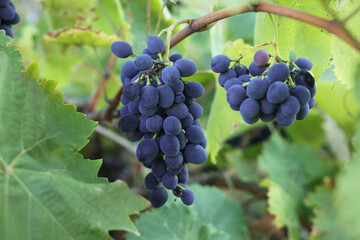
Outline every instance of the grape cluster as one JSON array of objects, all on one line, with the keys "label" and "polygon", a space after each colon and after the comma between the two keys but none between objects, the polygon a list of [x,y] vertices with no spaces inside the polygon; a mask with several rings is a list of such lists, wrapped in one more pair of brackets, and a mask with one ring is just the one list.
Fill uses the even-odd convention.
[{"label": "grape cluster", "polygon": [[[164,49],[164,43],[160,37],[152,35],[147,40],[147,47],[134,61],[130,60],[123,64],[121,72],[121,80],[124,86],[121,102],[125,105],[120,110],[121,117],[118,126],[120,130],[126,133],[127,138],[131,141],[137,141],[145,137],[139,144],[136,152],[138,160],[146,167],[152,170],[145,178],[145,187],[151,191],[150,200],[154,207],[160,207],[167,201],[168,197],[167,189],[171,190],[176,197],[180,197],[184,204],[191,205],[194,201],[194,193],[184,185],[188,180],[188,172],[187,163],[200,164],[206,161],[207,155],[205,150],[207,142],[198,119],[203,113],[203,108],[193,100],[204,94],[204,88],[199,82],[185,81],[181,78],[192,76],[196,71],[196,66],[191,60],[185,59],[179,54],[170,55],[169,61],[161,61],[161,53]],[[134,55],[130,43],[119,41],[112,44],[111,48],[113,53],[120,58],[126,58]]]},{"label": "grape cluster", "polygon": [[270,122],[276,118],[279,125],[286,126],[293,124],[295,120],[302,120],[306,118],[310,109],[314,107],[316,90],[315,81],[314,77],[311,71],[313,63],[308,58],[299,58],[293,63],[283,62],[279,62],[272,65],[268,63],[271,56],[266,50],[260,50],[255,53],[252,64],[251,62],[248,69],[244,64],[235,64],[230,68],[231,60],[225,55],[218,55],[213,58],[211,64],[211,69],[215,72],[220,74],[218,78],[219,83],[227,92],[226,97],[231,109],[239,111],[244,121],[249,124],[254,124],[260,119],[264,122]]},{"label": "grape cluster", "polygon": [[0,0],[0,29],[4,30],[9,37],[13,37],[12,26],[13,25],[17,24],[20,22],[20,18],[19,14],[15,11],[15,7],[13,3],[9,0]]}]

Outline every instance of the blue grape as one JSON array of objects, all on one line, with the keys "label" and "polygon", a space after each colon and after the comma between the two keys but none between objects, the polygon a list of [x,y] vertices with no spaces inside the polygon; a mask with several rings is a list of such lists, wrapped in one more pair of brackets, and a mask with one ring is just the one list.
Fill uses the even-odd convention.
[{"label": "blue grape", "polygon": [[301,69],[306,69],[310,71],[312,69],[313,65],[313,63],[307,58],[298,58],[294,63]]},{"label": "blue grape", "polygon": [[265,99],[260,100],[260,109],[261,113],[266,114],[272,114],[276,109],[276,105],[273,104],[268,101],[267,98],[263,98]]},{"label": "blue grape", "polygon": [[158,187],[159,183],[159,181],[158,181],[156,176],[151,172],[147,174],[145,178],[145,187],[150,190],[152,190]]},{"label": "blue grape", "polygon": [[195,144],[199,144],[205,141],[205,136],[201,128],[195,125],[191,125],[193,126],[188,127],[185,132],[185,135],[189,142]]},{"label": "blue grape", "polygon": [[309,70],[303,69],[299,71],[295,74],[295,81],[296,85],[302,85],[306,87],[310,90],[314,88],[315,84],[315,80],[313,75]]},{"label": "blue grape", "polygon": [[162,188],[155,188],[150,194],[150,201],[153,207],[157,208],[163,206],[166,202],[168,198],[168,194],[167,191]]},{"label": "blue grape", "polygon": [[143,105],[144,106],[150,108],[156,107],[159,101],[159,94],[156,88],[148,85],[149,86],[146,86],[141,89],[141,102]]},{"label": "blue grape", "polygon": [[249,66],[249,72],[252,76],[256,77],[254,76],[259,76],[268,68],[266,67],[262,67],[256,66],[254,62],[252,62]]},{"label": "blue grape", "polygon": [[178,53],[174,54],[172,54],[169,58],[170,61],[175,63],[177,60],[182,59],[182,55]]},{"label": "blue grape", "polygon": [[175,85],[171,86],[170,86],[174,93],[181,92],[183,92],[184,88],[184,85],[182,81],[178,81]]},{"label": "blue grape", "polygon": [[305,86],[299,85],[292,91],[291,95],[295,96],[299,101],[301,107],[308,104],[310,100],[311,96],[310,92]]},{"label": "blue grape", "polygon": [[10,26],[4,25],[0,25],[0,30],[4,30],[6,34],[6,35],[12,38],[13,38],[13,32]]},{"label": "blue grape", "polygon": [[256,123],[259,119],[260,117],[260,113],[258,114],[254,117],[253,118],[249,118],[243,117],[244,122],[248,124],[252,124]]},{"label": "blue grape", "polygon": [[5,7],[11,3],[11,0],[0,0],[0,8],[1,8]]},{"label": "blue grape", "polygon": [[253,61],[256,66],[261,67],[265,66],[268,62],[270,57],[269,53],[265,50],[260,50],[258,51],[254,54],[254,56]]},{"label": "blue grape", "polygon": [[222,73],[221,72],[218,78],[218,83],[219,81],[220,86],[224,87],[225,84],[228,79],[235,78],[236,76],[236,72],[234,70],[230,69],[228,69],[228,70]]},{"label": "blue grape", "polygon": [[184,167],[183,167],[181,172],[178,175],[178,179],[179,183],[183,183],[183,184],[187,183],[189,176],[188,168],[184,165]]},{"label": "blue grape", "polygon": [[156,133],[145,133],[144,136],[145,139],[153,139],[153,138],[155,134]]},{"label": "blue grape", "polygon": [[177,186],[178,182],[178,179],[177,175],[174,174],[170,172],[166,172],[162,177],[162,179],[161,180],[164,187],[171,190],[172,189],[173,189]]},{"label": "blue grape", "polygon": [[289,90],[286,84],[282,82],[278,81],[280,82],[275,82],[269,85],[266,96],[268,101],[273,104],[278,104],[284,101],[289,95]]},{"label": "blue grape", "polygon": [[225,82],[224,87],[227,92],[228,90],[231,86],[238,85],[242,85],[242,81],[238,78],[233,78],[229,79]]},{"label": "blue grape", "polygon": [[15,14],[14,18],[8,21],[2,20],[2,24],[5,25],[9,26],[14,25],[19,23],[21,19],[20,20],[20,16],[16,11]]},{"label": "blue grape", "polygon": [[164,85],[157,87],[157,89],[159,96],[159,101],[158,103],[160,107],[164,108],[168,108],[172,106],[174,102],[174,93],[172,89],[168,86]]},{"label": "blue grape", "polygon": [[144,134],[138,129],[137,129],[133,132],[129,132],[125,133],[126,136],[129,141],[134,142],[138,141],[142,138]]},{"label": "blue grape", "polygon": [[309,90],[311,95],[311,98],[315,96],[316,94],[316,90],[317,92],[316,86],[313,86],[315,87]]},{"label": "blue grape", "polygon": [[188,77],[194,75],[197,70],[195,63],[193,61],[186,59],[180,59],[176,61],[174,65],[179,71],[181,76],[184,77]]},{"label": "blue grape", "polygon": [[193,125],[197,126],[201,128],[201,124],[199,120],[195,120],[193,124]]},{"label": "blue grape", "polygon": [[124,41],[115,41],[111,46],[111,50],[114,55],[120,58],[125,58],[129,57],[132,53],[132,48],[130,44]]},{"label": "blue grape", "polygon": [[260,113],[260,119],[264,122],[270,122],[275,119],[276,115],[276,113],[274,112],[270,114],[266,114]]},{"label": "blue grape", "polygon": [[232,85],[228,90],[226,96],[228,103],[234,106],[240,106],[241,103],[245,100],[246,96],[246,92],[244,87],[240,85]]},{"label": "blue grape", "polygon": [[302,120],[306,118],[309,112],[309,104],[307,104],[301,107],[299,112],[297,114],[296,119],[298,120]]},{"label": "blue grape", "polygon": [[[179,103],[181,104],[175,104],[171,107],[166,109],[166,112],[168,116],[174,116],[180,119],[180,120],[184,118],[188,115],[189,111],[188,107],[183,103]],[[195,115],[193,114],[192,114],[193,116]]]},{"label": "blue grape", "polygon": [[126,114],[128,115],[123,115],[120,119],[118,123],[118,127],[121,131],[126,132],[130,132],[135,131],[138,126],[139,122],[136,116],[132,114]]},{"label": "blue grape", "polygon": [[255,100],[259,100],[266,96],[267,89],[268,87],[265,81],[264,80],[259,78],[254,78],[256,79],[251,80],[246,89],[246,92],[249,97]]},{"label": "blue grape", "polygon": [[159,153],[159,149],[158,145],[154,140],[150,139],[145,139],[140,142],[137,148],[136,153],[138,160],[143,163],[150,162],[154,160],[155,160]]},{"label": "blue grape", "polygon": [[146,54],[141,54],[136,58],[134,62],[135,66],[135,69],[139,71],[144,70],[150,69],[153,65],[153,61],[152,57]]},{"label": "blue grape", "polygon": [[124,76],[132,78],[139,72],[135,69],[135,65],[134,61],[128,61],[124,63],[121,69],[121,72]]},{"label": "blue grape", "polygon": [[143,133],[149,133],[149,132],[146,127],[146,120],[149,118],[144,115],[141,115],[139,119],[139,130]]},{"label": "blue grape", "polygon": [[310,109],[314,107],[316,103],[316,101],[314,97],[312,97],[309,102],[309,107]]},{"label": "blue grape", "polygon": [[240,112],[243,118],[246,119],[251,119],[259,115],[260,110],[260,106],[258,102],[259,101],[254,100],[250,98],[247,98],[241,103],[240,108]]},{"label": "blue grape", "polygon": [[178,91],[175,95],[175,103],[176,103],[180,104],[178,103],[183,103],[185,100],[185,95],[183,93],[179,92]]},{"label": "blue grape", "polygon": [[155,107],[148,107],[144,106],[144,102],[142,101],[140,101],[139,108],[140,113],[145,116],[150,117],[154,115],[154,113],[155,115],[158,109]]},{"label": "blue grape", "polygon": [[148,50],[152,53],[159,53],[163,51],[164,49],[164,44],[163,40],[159,37],[155,35],[150,35],[147,40],[147,46]]},{"label": "blue grape", "polygon": [[0,13],[1,19],[5,21],[9,21],[15,18],[15,12],[13,8],[9,5],[6,6],[1,8],[0,9]]},{"label": "blue grape", "polygon": [[187,105],[189,105],[193,103],[194,101],[194,99],[186,95],[185,94],[185,99],[184,103]]},{"label": "blue grape", "polygon": [[181,120],[181,124],[183,129],[185,129],[191,126],[192,124],[193,126],[194,120],[194,119],[191,113],[189,113],[185,118]]},{"label": "blue grape", "polygon": [[139,109],[140,97],[137,97],[137,99],[131,102],[129,102],[128,107],[129,112],[135,115],[136,115],[140,113]]},{"label": "blue grape", "polygon": [[126,98],[124,94],[122,94],[120,100],[120,102],[124,105],[128,105],[130,101]]},{"label": "blue grape", "polygon": [[176,156],[179,153],[180,149],[180,143],[177,137],[175,136],[173,136],[165,135],[161,137],[160,142],[160,146],[161,150],[164,154],[169,156],[172,157]]},{"label": "blue grape", "polygon": [[185,147],[184,154],[184,160],[185,160],[190,163],[195,164],[201,164],[207,160],[207,154],[205,150],[201,145],[197,144],[189,144]]},{"label": "blue grape", "polygon": [[184,94],[192,98],[198,98],[202,96],[204,94],[205,90],[203,86],[199,83],[197,82],[193,82],[187,81],[184,87]]},{"label": "blue grape", "polygon": [[280,105],[280,109],[282,112],[284,114],[288,116],[292,116],[297,114],[299,112],[300,108],[300,104],[297,98],[293,96],[288,96],[288,98]]},{"label": "blue grape", "polygon": [[290,73],[289,67],[286,64],[282,63],[277,63],[270,67],[267,76],[272,83],[276,82],[278,81],[283,82],[289,77]]},{"label": "blue grape", "polygon": [[158,159],[152,162],[152,172],[155,177],[159,177],[163,176],[166,172],[167,170],[167,166],[164,160],[161,158],[162,159]]},{"label": "blue grape", "polygon": [[145,48],[142,53],[145,54],[149,55],[153,60],[154,60],[158,59],[158,55],[155,53],[151,53],[148,48]]},{"label": "blue grape", "polygon": [[129,106],[128,105],[124,105],[120,110],[120,114],[121,116],[129,114],[131,114],[129,110]]},{"label": "blue grape", "polygon": [[279,125],[284,126],[289,126],[294,123],[294,122],[296,119],[296,115],[285,115],[279,108],[276,114],[276,119]]},{"label": "blue grape", "polygon": [[202,143],[199,144],[205,149],[207,146],[207,140],[206,137]]},{"label": "blue grape", "polygon": [[182,130],[176,137],[178,138],[180,145],[180,150],[182,150],[186,147],[187,141],[187,139],[184,132]]},{"label": "blue grape", "polygon": [[201,117],[203,113],[203,109],[201,105],[195,102],[194,102],[189,105],[188,104],[188,109],[189,113],[193,116],[194,120],[195,120]]},{"label": "blue grape", "polygon": [[194,193],[190,190],[189,189],[185,189],[182,194],[181,197],[182,202],[186,205],[192,205],[195,199]]},{"label": "blue grape", "polygon": [[228,56],[221,54],[214,57],[211,62],[211,67],[212,71],[216,72],[217,73],[221,73],[227,71],[230,65],[230,60]]},{"label": "blue grape", "polygon": [[163,121],[162,117],[160,115],[156,114],[150,117],[146,120],[146,127],[149,132],[154,133],[155,133],[161,130],[162,129]]},{"label": "blue grape", "polygon": [[171,169],[175,169],[179,167],[183,162],[183,156],[181,152],[179,152],[179,154],[174,157],[166,156],[165,157],[165,161],[168,167],[173,168]]},{"label": "blue grape", "polygon": [[169,168],[169,172],[175,175],[179,174],[181,172],[184,165],[182,164],[181,164],[176,168]]},{"label": "blue grape", "polygon": [[176,67],[172,66],[168,66],[166,67],[165,67],[161,74],[162,78],[166,85],[172,86],[177,84],[180,79],[180,73]]},{"label": "blue grape", "polygon": [[178,118],[173,116],[170,116],[166,118],[163,123],[163,128],[166,134],[170,136],[175,136],[179,134],[181,130],[182,127],[181,122]]},{"label": "blue grape", "polygon": [[245,65],[241,64],[241,68],[236,64],[234,68],[234,70],[236,73],[237,77],[239,77],[243,75],[248,75],[249,73],[249,71]]}]

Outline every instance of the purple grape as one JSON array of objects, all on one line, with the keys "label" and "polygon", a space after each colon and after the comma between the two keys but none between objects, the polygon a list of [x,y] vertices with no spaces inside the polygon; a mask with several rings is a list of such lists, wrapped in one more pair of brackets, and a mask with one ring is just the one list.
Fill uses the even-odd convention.
[{"label": "purple grape", "polygon": [[178,53],[174,53],[176,54],[172,54],[169,58],[169,60],[175,63],[177,60],[182,59],[182,55]]},{"label": "purple grape", "polygon": [[153,161],[157,157],[159,153],[159,149],[158,145],[154,140],[150,139],[146,139],[142,141],[141,141],[138,146],[136,152],[137,157],[140,162],[144,163]]},{"label": "purple grape", "polygon": [[126,114],[128,115],[123,115],[120,119],[118,123],[118,128],[123,132],[130,132],[135,131],[138,126],[139,122],[136,116],[132,114]]},{"label": "purple grape", "polygon": [[150,193],[150,201],[153,207],[157,208],[163,206],[166,202],[168,198],[168,194],[167,191],[162,188],[158,188],[160,187],[156,188]]},{"label": "purple grape", "polygon": [[284,101],[289,95],[289,90],[286,84],[280,81],[279,81],[271,84],[270,85],[267,91],[267,92],[266,96],[268,101],[273,104],[278,104]]},{"label": "purple grape", "polygon": [[179,154],[174,157],[167,156],[165,157],[165,161],[168,167],[173,168],[171,169],[175,169],[179,167],[183,162],[183,156],[181,152],[179,152]]},{"label": "purple grape", "polygon": [[260,116],[260,112],[259,114],[252,118],[249,118],[243,117],[244,122],[248,124],[253,124],[255,123],[259,120]]},{"label": "purple grape", "polygon": [[2,20],[6,21],[10,21],[15,18],[15,11],[10,5],[6,5],[8,6],[2,7],[0,9],[0,15]]},{"label": "purple grape", "polygon": [[180,73],[176,67],[172,66],[167,66],[162,72],[161,74],[162,78],[166,85],[172,86],[177,84],[180,79]]},{"label": "purple grape", "polygon": [[240,108],[240,112],[243,118],[245,119],[249,119],[249,120],[256,117],[258,115],[259,115],[260,110],[260,106],[258,102],[259,101],[254,100],[250,98],[247,98],[241,103]]},{"label": "purple grape", "polygon": [[252,76],[256,77],[254,76],[259,76],[268,68],[266,67],[260,67],[256,66],[254,62],[252,62],[249,66],[249,72]]},{"label": "purple grape", "polygon": [[[183,103],[179,103],[181,104],[175,104],[171,107],[166,109],[166,112],[168,116],[174,116],[180,119],[180,120],[184,118],[188,115],[189,111],[188,107]],[[193,114],[192,114],[193,116],[195,115]]]},{"label": "purple grape", "polygon": [[163,121],[162,117],[160,115],[156,114],[150,117],[146,120],[146,127],[149,132],[154,133],[155,133],[161,130],[162,129]]},{"label": "purple grape", "polygon": [[261,113],[266,114],[270,114],[274,113],[274,112],[276,109],[276,105],[273,104],[268,101],[267,98],[263,98],[265,99],[260,100],[260,109]]},{"label": "purple grape", "polygon": [[164,108],[168,108],[172,106],[174,102],[174,93],[172,89],[169,86],[163,85],[156,88],[158,92],[159,96],[159,101],[158,103],[160,107]]},{"label": "purple grape", "polygon": [[258,51],[254,54],[254,56],[253,61],[256,66],[261,67],[265,66],[268,62],[270,57],[269,53],[265,50],[260,50]]},{"label": "purple grape", "polygon": [[291,96],[292,95],[298,99],[301,107],[308,104],[310,100],[311,96],[310,92],[305,86],[299,85],[294,89],[290,91]]},{"label": "purple grape", "polygon": [[203,113],[203,109],[201,105],[195,102],[193,102],[193,103],[187,106],[188,110],[189,113],[192,114],[192,115],[195,120],[201,117]]},{"label": "purple grape", "polygon": [[245,100],[246,96],[246,92],[244,87],[240,85],[232,85],[228,90],[226,96],[228,103],[235,106],[240,106],[241,103]]},{"label": "purple grape", "polygon": [[155,53],[151,53],[148,48],[145,48],[142,53],[145,54],[149,55],[153,60],[154,60],[158,59],[158,55]]},{"label": "purple grape", "polygon": [[298,58],[294,63],[301,69],[306,69],[310,71],[312,69],[313,65],[313,63],[307,58]]},{"label": "purple grape", "polygon": [[316,103],[316,101],[314,97],[312,97],[309,102],[309,107],[310,109],[314,107]]},{"label": "purple grape", "polygon": [[185,135],[189,142],[194,144],[198,144],[202,143],[205,139],[205,136],[201,128],[195,125],[191,125],[193,126],[188,127],[185,132]]},{"label": "purple grape", "polygon": [[199,83],[197,82],[193,82],[187,81],[184,87],[184,94],[192,98],[198,98],[202,96],[204,94],[205,90],[203,86]]},{"label": "purple grape", "polygon": [[136,115],[140,113],[139,109],[140,97],[137,97],[137,99],[131,102],[129,102],[128,107],[129,112],[135,115]]},{"label": "purple grape", "polygon": [[187,141],[187,139],[184,132],[182,130],[176,137],[178,138],[180,145],[180,150],[182,150],[186,147]]},{"label": "purple grape", "polygon": [[128,61],[124,63],[121,69],[121,74],[122,74],[127,77],[133,78],[138,72],[135,68],[135,64],[134,61]]},{"label": "purple grape", "polygon": [[185,165],[182,169],[182,170],[178,175],[178,179],[179,183],[183,183],[184,184],[188,182],[189,174],[188,169]]},{"label": "purple grape", "polygon": [[224,87],[225,84],[227,80],[232,78],[236,78],[236,72],[234,71],[235,70],[229,69],[228,70],[222,73],[221,72],[218,78],[218,83],[219,81],[220,86]]},{"label": "purple grape", "polygon": [[315,86],[315,80],[313,75],[309,70],[303,69],[299,71],[295,74],[295,81],[296,85],[302,85],[306,87],[310,90],[314,88]]},{"label": "purple grape", "polygon": [[166,118],[163,123],[163,128],[166,134],[170,136],[174,136],[178,135],[181,131],[182,127],[181,122],[178,118],[173,116],[170,116]]},{"label": "purple grape", "polygon": [[297,120],[302,120],[306,118],[309,112],[309,104],[305,104],[307,105],[302,106],[296,117]]},{"label": "purple grape", "polygon": [[174,93],[183,92],[184,88],[184,85],[182,81],[178,81],[175,85],[171,86],[170,86]]},{"label": "purple grape", "polygon": [[147,117],[150,117],[157,113],[157,109],[158,110],[156,107],[148,107],[144,106],[143,101],[140,101],[139,106],[139,110],[141,114]]},{"label": "purple grape", "polygon": [[227,71],[230,65],[230,60],[228,56],[221,54],[214,57],[211,62],[211,67],[212,71],[216,72],[217,73],[221,73]]},{"label": "purple grape", "polygon": [[274,112],[270,114],[266,114],[260,113],[260,119],[264,122],[270,122],[275,119],[276,115],[276,113]]},{"label": "purple grape", "polygon": [[154,161],[153,161],[152,165],[151,169],[152,167],[152,172],[155,177],[161,177],[165,174],[167,170],[167,166],[164,160],[163,159],[159,159]]},{"label": "purple grape", "polygon": [[184,162],[185,160],[188,162],[194,164],[201,164],[207,160],[207,154],[205,150],[201,145],[197,144],[189,144],[185,147],[184,154]]},{"label": "purple grape", "polygon": [[174,136],[165,135],[161,137],[160,144],[161,151],[166,155],[173,157],[179,154],[180,148],[180,143],[177,137],[175,136]]},{"label": "purple grape", "polygon": [[152,57],[146,54],[141,54],[136,58],[134,62],[135,66],[135,69],[139,71],[146,70],[151,68],[153,64],[153,60]]},{"label": "purple grape", "polygon": [[238,78],[230,78],[232,79],[227,80],[224,85],[225,90],[228,91],[228,90],[231,86],[238,85],[242,85],[242,81]]},{"label": "purple grape", "polygon": [[292,116],[297,114],[299,112],[300,108],[300,104],[297,98],[293,96],[288,96],[288,98],[280,105],[280,109],[282,112],[284,114],[288,116]]},{"label": "purple grape", "polygon": [[125,133],[126,136],[129,141],[134,142],[138,141],[142,138],[144,134],[138,129],[137,129],[133,132],[129,132]]},{"label": "purple grape", "polygon": [[181,124],[183,129],[185,129],[191,126],[192,124],[193,126],[194,120],[194,119],[191,113],[189,113],[185,118],[181,120]]},{"label": "purple grape", "polygon": [[144,86],[141,90],[141,99],[140,101],[143,105],[144,106],[148,108],[152,108],[156,107],[159,101],[159,94],[156,88],[152,86],[148,85],[149,86]]},{"label": "purple grape", "polygon": [[145,187],[150,190],[152,190],[158,187],[159,183],[159,181],[158,181],[156,176],[151,172],[145,177]]},{"label": "purple grape", "polygon": [[111,46],[111,50],[114,55],[120,58],[125,58],[129,57],[132,53],[132,48],[130,44],[124,41],[115,41]]},{"label": "purple grape", "polygon": [[256,79],[251,80],[246,89],[246,94],[251,98],[255,100],[259,100],[266,96],[267,89],[268,87],[266,83],[263,79],[258,78],[254,78]]},{"label": "purple grape", "polygon": [[290,73],[289,67],[286,64],[282,63],[277,63],[270,67],[267,76],[272,83],[276,82],[278,81],[283,82],[289,77]]},{"label": "purple grape", "polygon": [[241,68],[236,64],[234,68],[234,70],[236,73],[237,77],[239,77],[243,75],[248,75],[249,73],[249,71],[245,65],[241,64]]},{"label": "purple grape", "polygon": [[188,77],[194,75],[197,69],[195,64],[193,61],[186,59],[180,59],[175,62],[174,67],[176,67],[179,71],[181,76],[184,77]]},{"label": "purple grape", "polygon": [[185,189],[182,194],[181,198],[182,202],[186,205],[192,205],[195,199],[194,193],[190,190],[189,189]]},{"label": "purple grape", "polygon": [[180,104],[178,103],[183,103],[185,100],[185,95],[183,93],[179,92],[178,91],[175,95],[175,103],[176,103]]},{"label": "purple grape", "polygon": [[250,82],[250,79],[253,78],[249,75],[243,75],[237,78],[242,81],[242,83]]},{"label": "purple grape", "polygon": [[174,174],[170,172],[166,172],[162,177],[162,183],[165,188],[170,189],[170,190],[175,188],[176,187],[178,183],[178,179],[177,175]]},{"label": "purple grape", "polygon": [[164,44],[163,40],[159,37],[155,35],[150,35],[147,40],[147,47],[150,52],[156,54],[162,52],[164,49]]},{"label": "purple grape", "polygon": [[279,108],[276,114],[276,118],[279,125],[284,126],[289,126],[294,123],[294,122],[296,119],[296,115],[285,115]]}]

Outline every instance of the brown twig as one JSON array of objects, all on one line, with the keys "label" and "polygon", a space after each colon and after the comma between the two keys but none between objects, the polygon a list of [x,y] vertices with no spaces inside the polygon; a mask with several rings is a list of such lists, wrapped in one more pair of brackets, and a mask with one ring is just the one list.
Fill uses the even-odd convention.
[{"label": "brown twig", "polygon": [[193,33],[202,31],[207,28],[208,25],[216,22],[223,19],[240,14],[250,12],[263,12],[270,13],[290,18],[313,25],[324,29],[333,34],[337,36],[346,42],[358,51],[360,51],[360,42],[351,35],[342,25],[342,24],[334,20],[327,20],[311,14],[301,11],[283,6],[267,2],[259,2],[259,3],[252,5],[253,10],[249,8],[249,6],[245,5],[234,8],[228,8],[213,12],[197,19],[193,19],[190,24],[173,36],[171,40],[170,47],[172,47],[187,37],[193,34]]},{"label": "brown twig", "polygon": [[147,38],[149,37],[150,33],[150,0],[147,0],[146,3],[146,18],[147,34]]}]

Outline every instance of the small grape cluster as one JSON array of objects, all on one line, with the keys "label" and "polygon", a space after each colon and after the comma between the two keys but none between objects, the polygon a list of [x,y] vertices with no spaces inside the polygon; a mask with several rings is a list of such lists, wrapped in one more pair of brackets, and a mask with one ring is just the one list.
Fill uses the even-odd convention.
[{"label": "small grape cluster", "polygon": [[[188,172],[187,163],[200,164],[206,161],[207,155],[205,150],[207,142],[198,119],[203,113],[203,108],[193,100],[204,94],[204,88],[199,82],[185,81],[181,78],[192,76],[196,71],[196,66],[191,60],[185,59],[179,54],[174,54],[169,57],[169,61],[162,61],[161,53],[164,49],[164,42],[159,36],[151,35],[147,40],[147,47],[134,61],[130,60],[123,64],[121,72],[121,80],[124,86],[121,102],[125,105],[120,110],[121,117],[118,126],[120,130],[126,133],[127,138],[131,141],[137,141],[145,137],[139,144],[136,151],[138,160],[146,167],[152,170],[145,178],[145,187],[151,191],[150,198],[153,207],[160,207],[167,201],[168,197],[167,189],[171,190],[176,197],[180,197],[184,204],[191,205],[194,201],[194,193],[184,185],[188,180]],[[131,45],[123,41],[117,41],[111,45],[112,52],[118,57],[123,58],[134,56]]]},{"label": "small grape cluster", "polygon": [[20,18],[19,14],[15,11],[15,7],[13,3],[9,0],[0,0],[0,29],[4,30],[8,36],[12,38],[13,37],[12,26],[13,25],[17,24],[20,22]]},{"label": "small grape cluster", "polygon": [[276,118],[279,125],[284,126],[288,126],[294,123],[296,119],[301,120],[305,119],[309,113],[309,109],[313,108],[315,104],[315,97],[316,91],[315,80],[311,71],[313,64],[308,58],[299,58],[294,63],[286,62],[279,62],[272,65],[268,63],[271,56],[266,50],[259,50],[255,54],[252,62],[247,69],[245,65],[237,63],[230,67],[232,61],[225,55],[218,55],[213,58],[211,64],[211,69],[215,72],[220,74],[218,78],[219,83],[227,92],[226,98],[232,110],[239,111],[244,121],[249,124],[254,124],[260,119],[264,122],[270,122]]}]

